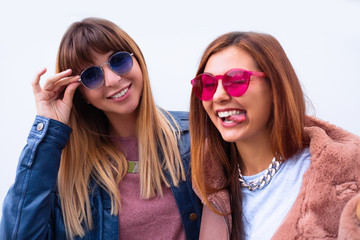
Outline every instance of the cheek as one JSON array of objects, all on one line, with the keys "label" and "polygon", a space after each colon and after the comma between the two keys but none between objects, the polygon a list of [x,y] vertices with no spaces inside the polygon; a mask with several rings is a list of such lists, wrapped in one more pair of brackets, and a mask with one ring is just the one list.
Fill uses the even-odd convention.
[{"label": "cheek", "polygon": [[218,117],[217,116],[213,110],[212,105],[212,101],[202,101],[202,106],[203,104],[204,109],[211,120],[216,127],[217,125],[217,121]]},{"label": "cheek", "polygon": [[134,65],[132,70],[127,77],[139,88],[142,93],[144,86],[144,81],[142,72],[138,64],[134,64]]},{"label": "cheek", "polygon": [[137,80],[140,90],[141,94],[143,91],[144,85],[144,81],[142,77],[142,75],[140,72],[140,77],[138,77],[138,82]]},{"label": "cheek", "polygon": [[130,77],[137,79],[143,79],[142,71],[140,67],[140,66],[137,61],[134,61],[132,70],[130,72],[130,74],[129,72]]},{"label": "cheek", "polygon": [[267,124],[270,118],[272,110],[273,110],[273,102],[272,95],[268,92],[264,94],[262,98],[262,101],[260,102],[256,105],[257,111],[259,116],[261,116],[261,121]]},{"label": "cheek", "polygon": [[100,93],[99,92],[99,91],[101,88],[93,90],[90,90],[83,86],[81,86],[80,91],[82,97],[86,103],[91,104],[97,99]]},{"label": "cheek", "polygon": [[270,101],[270,104],[269,102],[265,102],[267,103],[264,103],[262,111],[262,115],[263,121],[266,125],[269,121],[272,109],[272,105]]},{"label": "cheek", "polygon": [[211,105],[210,101],[202,101],[202,104],[205,110],[210,117],[211,117],[210,111],[211,107]]}]

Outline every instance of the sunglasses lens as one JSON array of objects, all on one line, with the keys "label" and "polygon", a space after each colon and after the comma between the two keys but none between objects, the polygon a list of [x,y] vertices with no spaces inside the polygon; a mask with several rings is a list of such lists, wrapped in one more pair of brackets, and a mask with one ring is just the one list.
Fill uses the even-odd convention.
[{"label": "sunglasses lens", "polygon": [[132,69],[133,63],[132,57],[129,53],[125,52],[120,52],[115,54],[110,58],[109,63],[113,71],[120,75],[122,75],[128,73]]},{"label": "sunglasses lens", "polygon": [[103,72],[101,68],[96,66],[94,66],[89,68],[88,68],[82,72],[80,77],[81,79],[82,84],[86,87],[90,89],[95,89],[101,86],[104,80],[104,76]]},{"label": "sunglasses lens", "polygon": [[206,101],[211,100],[217,88],[217,80],[213,77],[209,75],[205,74],[199,74],[193,81],[193,85],[194,91],[196,95],[200,100]]},{"label": "sunglasses lens", "polygon": [[238,97],[243,95],[246,91],[249,85],[249,82],[250,76],[248,72],[237,70],[233,70],[235,71],[230,71],[224,76],[223,83],[224,89],[232,96]]},{"label": "sunglasses lens", "polygon": [[223,87],[228,94],[232,96],[237,97],[241,96],[247,91],[251,74],[250,72],[239,69],[234,69],[229,71],[224,75],[219,75],[215,77],[211,75],[207,74],[201,74],[195,77],[192,82],[194,91],[196,95],[200,100],[207,101],[211,100],[217,89],[218,83],[218,79],[221,79]]}]

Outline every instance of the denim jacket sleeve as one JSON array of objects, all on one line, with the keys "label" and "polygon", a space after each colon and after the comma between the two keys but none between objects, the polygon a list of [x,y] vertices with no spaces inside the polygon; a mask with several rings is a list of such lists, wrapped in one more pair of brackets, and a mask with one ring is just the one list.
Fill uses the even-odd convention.
[{"label": "denim jacket sleeve", "polygon": [[21,153],[16,174],[15,182],[11,187],[6,196],[3,205],[3,212],[0,227],[0,239],[51,239],[51,210],[53,206],[55,195],[53,191],[56,183],[60,162],[61,153],[67,142],[71,133],[71,128],[57,121],[43,117],[37,116],[29,134],[26,145]]}]

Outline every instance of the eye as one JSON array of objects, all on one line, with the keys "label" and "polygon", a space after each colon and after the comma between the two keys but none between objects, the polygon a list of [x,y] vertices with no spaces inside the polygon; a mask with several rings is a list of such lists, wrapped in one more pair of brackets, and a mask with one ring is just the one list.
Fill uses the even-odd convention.
[{"label": "eye", "polygon": [[246,84],[247,81],[243,79],[236,79],[229,82],[232,84]]},{"label": "eye", "polygon": [[248,83],[246,82],[248,82],[246,78],[244,78],[244,76],[240,75],[242,76],[238,76],[234,75],[236,76],[228,76],[226,79],[226,80],[224,84],[227,85],[243,85]]},{"label": "eye", "polygon": [[215,79],[211,76],[207,75],[203,75],[202,78],[202,84],[203,88],[213,88],[215,87],[216,89],[217,84],[217,80]]},{"label": "eye", "polygon": [[214,82],[206,82],[208,83],[204,83],[203,86],[205,88],[212,88],[216,87],[216,83]]}]

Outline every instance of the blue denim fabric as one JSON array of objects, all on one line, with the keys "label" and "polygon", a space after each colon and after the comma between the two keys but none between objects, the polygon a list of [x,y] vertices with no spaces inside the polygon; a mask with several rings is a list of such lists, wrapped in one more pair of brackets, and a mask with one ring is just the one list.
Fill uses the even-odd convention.
[{"label": "blue denim fabric", "polygon": [[[69,138],[72,130],[67,126],[55,120],[37,116],[28,137],[26,145],[22,151],[17,169],[15,182],[8,192],[3,204],[3,212],[0,227],[0,239],[66,239],[64,224],[62,216],[61,207],[56,185],[61,153]],[[171,187],[180,212],[187,239],[198,239],[200,227],[201,213],[201,203],[192,190],[190,171],[190,141],[188,123],[188,112],[171,112],[171,114],[180,127],[181,133],[181,139],[179,143],[179,147],[185,170],[187,174],[187,182],[181,182],[180,187]],[[90,194],[90,201],[94,226],[92,230],[86,232],[85,238],[75,238],[79,239],[98,240],[102,239],[107,240],[118,239],[118,217],[110,214],[111,207],[110,196],[92,180],[93,190]]]}]

